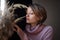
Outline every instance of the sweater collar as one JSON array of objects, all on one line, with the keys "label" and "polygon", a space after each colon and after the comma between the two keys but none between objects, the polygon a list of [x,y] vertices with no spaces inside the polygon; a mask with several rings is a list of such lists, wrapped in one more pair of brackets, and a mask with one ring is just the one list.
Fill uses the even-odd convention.
[{"label": "sweater collar", "polygon": [[42,24],[40,24],[36,25],[36,26],[31,28],[31,26],[30,25],[26,25],[26,31],[31,34],[36,34],[40,32],[44,27]]}]

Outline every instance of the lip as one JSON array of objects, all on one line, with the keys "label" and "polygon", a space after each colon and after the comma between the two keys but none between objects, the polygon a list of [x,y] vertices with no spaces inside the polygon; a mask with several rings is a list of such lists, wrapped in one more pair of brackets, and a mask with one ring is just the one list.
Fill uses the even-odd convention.
[{"label": "lip", "polygon": [[29,18],[26,18],[26,20],[29,20]]},{"label": "lip", "polygon": [[30,20],[28,18],[25,20]]}]

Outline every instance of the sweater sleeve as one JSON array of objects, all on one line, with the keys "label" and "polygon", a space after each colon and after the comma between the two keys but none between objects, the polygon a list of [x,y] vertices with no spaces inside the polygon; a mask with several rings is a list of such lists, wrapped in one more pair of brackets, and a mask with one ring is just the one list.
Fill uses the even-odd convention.
[{"label": "sweater sleeve", "polygon": [[53,28],[50,26],[48,26],[46,30],[46,31],[43,36],[43,40],[52,40],[53,34]]}]

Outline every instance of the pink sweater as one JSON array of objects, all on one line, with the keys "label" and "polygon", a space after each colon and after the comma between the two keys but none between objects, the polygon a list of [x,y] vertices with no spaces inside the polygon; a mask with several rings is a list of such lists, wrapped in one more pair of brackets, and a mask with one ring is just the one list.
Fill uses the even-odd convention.
[{"label": "pink sweater", "polygon": [[53,28],[50,26],[42,26],[41,28],[39,23],[36,27],[32,28],[31,29],[30,25],[26,25],[26,33],[28,37],[29,40],[52,40],[53,32]]}]

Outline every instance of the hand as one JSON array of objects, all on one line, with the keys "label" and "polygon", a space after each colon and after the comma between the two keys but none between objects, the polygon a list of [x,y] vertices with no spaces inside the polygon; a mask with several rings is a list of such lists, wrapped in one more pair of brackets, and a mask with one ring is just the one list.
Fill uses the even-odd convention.
[{"label": "hand", "polygon": [[19,26],[14,23],[13,24],[14,28],[13,26],[13,31],[17,32],[17,33],[22,40],[28,40],[26,33],[23,31],[22,30]]},{"label": "hand", "polygon": [[14,23],[13,24],[13,31],[17,32],[18,34],[19,30],[21,30],[21,28],[19,28],[19,26]]},{"label": "hand", "polygon": [[13,31],[17,32],[18,33],[24,33],[24,32],[19,26],[14,23],[13,24]]}]

